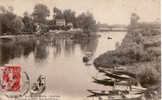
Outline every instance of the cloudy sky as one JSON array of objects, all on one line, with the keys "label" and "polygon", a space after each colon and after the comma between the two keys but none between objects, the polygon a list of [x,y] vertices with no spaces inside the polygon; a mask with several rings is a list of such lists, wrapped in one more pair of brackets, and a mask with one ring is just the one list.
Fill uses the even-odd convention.
[{"label": "cloudy sky", "polygon": [[46,4],[50,10],[52,16],[52,8],[56,6],[57,7],[61,9],[69,9],[69,8],[77,12],[77,14],[88,11],[92,12],[96,20],[102,22],[102,23],[115,24],[128,24],[129,22],[129,18],[132,12],[136,12],[140,17],[142,21],[153,21],[158,18],[160,18],[160,0],[0,0],[0,5],[2,5],[6,7],[9,6],[13,6],[14,8],[14,12],[19,15],[22,16],[25,10],[26,11],[32,14],[33,9],[35,4],[40,3]]}]

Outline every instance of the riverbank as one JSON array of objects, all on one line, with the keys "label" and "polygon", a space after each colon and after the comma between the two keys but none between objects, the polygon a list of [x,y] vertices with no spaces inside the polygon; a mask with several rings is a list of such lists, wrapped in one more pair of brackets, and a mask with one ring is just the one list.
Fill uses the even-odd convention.
[{"label": "riverbank", "polygon": [[101,55],[95,59],[94,64],[96,68],[100,68],[104,69],[116,66],[125,66],[126,70],[127,71],[132,73],[136,75],[137,77],[137,79],[143,87],[148,88],[148,89],[157,91],[159,94],[158,96],[160,97],[160,79],[161,69],[160,71],[161,65],[160,66],[161,57],[161,53],[160,49],[161,39],[160,29],[155,29],[150,25],[140,24],[138,28],[129,27],[128,33],[127,33],[120,46],[117,47],[116,50],[111,51],[107,51],[107,52]]},{"label": "riverbank", "polygon": [[51,41],[51,39],[58,38],[71,39],[76,40],[81,39],[85,39],[97,37],[99,36],[94,32],[89,33],[85,33],[81,30],[75,30],[65,31],[61,30],[59,31],[52,31],[44,33],[20,33],[16,35],[6,35],[8,34],[0,36],[0,41],[6,41],[4,42],[13,41],[11,42],[16,41],[23,41],[34,40],[46,37],[50,39],[47,41]]}]

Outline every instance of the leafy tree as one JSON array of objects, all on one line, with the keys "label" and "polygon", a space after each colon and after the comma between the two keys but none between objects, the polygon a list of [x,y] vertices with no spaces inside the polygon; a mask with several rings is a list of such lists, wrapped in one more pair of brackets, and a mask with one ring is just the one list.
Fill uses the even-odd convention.
[{"label": "leafy tree", "polygon": [[83,13],[78,16],[77,19],[77,24],[79,28],[81,28],[86,32],[95,31],[96,29],[96,21],[94,19],[93,15],[89,12],[85,13]]},{"label": "leafy tree", "polygon": [[21,18],[17,16],[13,13],[13,9],[14,11],[13,7],[9,7],[7,10],[6,8],[2,6],[0,9],[2,12],[1,16],[0,14],[1,20],[0,18],[1,22],[1,29],[2,33],[6,33],[11,32],[12,34],[16,32],[17,34],[17,32],[21,32],[24,26],[24,25]]},{"label": "leafy tree", "polygon": [[2,17],[1,26],[2,24],[2,32],[12,32],[13,30],[11,22],[13,21],[16,16],[16,15],[11,12],[10,12],[6,10],[6,12],[1,15]]},{"label": "leafy tree", "polygon": [[47,6],[43,4],[37,4],[36,6],[35,4],[34,10],[32,14],[33,17],[35,22],[41,23],[45,23],[46,22],[46,18],[50,15],[50,12]]},{"label": "leafy tree", "polygon": [[24,28],[24,24],[21,18],[22,17],[18,17],[16,16],[12,21],[11,23],[13,31],[17,33],[21,32]]},{"label": "leafy tree", "polygon": [[66,21],[66,24],[70,22],[74,24],[76,20],[75,21],[76,16],[75,18],[75,12],[70,9],[66,9],[68,10],[64,10],[63,14]]},{"label": "leafy tree", "polygon": [[140,18],[136,13],[132,13],[131,16],[131,25],[136,25],[138,21]]},{"label": "leafy tree", "polygon": [[25,28],[24,29],[25,32],[34,32],[35,31],[35,27],[32,19],[26,11],[24,14],[24,17],[22,18],[24,25]]},{"label": "leafy tree", "polygon": [[53,9],[54,14],[53,19],[60,19],[64,18],[63,14],[61,10],[55,7]]}]

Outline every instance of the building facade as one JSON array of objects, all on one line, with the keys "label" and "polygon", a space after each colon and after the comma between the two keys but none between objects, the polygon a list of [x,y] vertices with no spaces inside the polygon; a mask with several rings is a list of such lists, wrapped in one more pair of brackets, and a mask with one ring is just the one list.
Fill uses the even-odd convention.
[{"label": "building facade", "polygon": [[56,19],[56,25],[59,26],[65,26],[66,24],[65,19]]}]

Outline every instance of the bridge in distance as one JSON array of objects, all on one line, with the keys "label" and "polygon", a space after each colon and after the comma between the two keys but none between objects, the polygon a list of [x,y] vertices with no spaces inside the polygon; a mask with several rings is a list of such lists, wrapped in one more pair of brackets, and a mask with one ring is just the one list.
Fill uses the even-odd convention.
[{"label": "bridge in distance", "polygon": [[[102,32],[109,32],[107,31],[114,32],[127,32],[128,31],[128,27],[130,26],[114,26],[112,27],[99,27],[99,31]],[[150,27],[154,30],[161,30],[161,25],[150,25]],[[134,27],[135,30],[141,29],[141,27],[139,26]]]},{"label": "bridge in distance", "polygon": [[126,27],[110,27],[112,28],[108,27],[100,27],[99,30],[101,32],[109,32],[107,31],[116,32],[124,32],[128,30],[128,28]]}]

